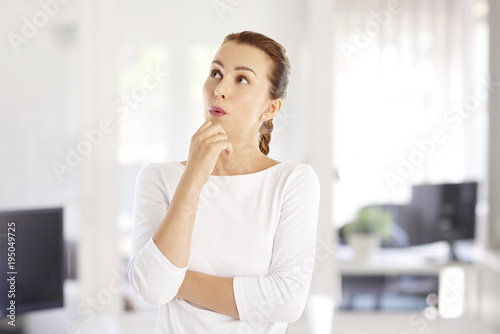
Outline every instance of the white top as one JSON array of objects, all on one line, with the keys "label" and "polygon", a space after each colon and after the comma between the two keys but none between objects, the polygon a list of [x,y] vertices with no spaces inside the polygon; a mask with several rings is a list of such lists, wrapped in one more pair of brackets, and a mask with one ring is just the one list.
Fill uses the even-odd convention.
[{"label": "white top", "polygon": [[[130,282],[134,289],[148,304],[159,306],[156,333],[215,333],[219,334],[250,333],[285,333],[288,323],[296,321],[303,312],[309,291],[314,264],[316,241],[316,230],[319,206],[320,186],[316,173],[310,165],[286,161],[256,173],[226,176],[211,175],[202,188],[193,231],[189,262],[185,268],[175,266],[161,253],[152,240],[152,236],[165,215],[172,197],[185,168],[179,161],[169,161],[160,163],[150,163],[139,172],[136,183],[134,204],[132,249],[128,272]],[[203,308],[175,296],[184,278],[186,269],[222,277],[234,277],[233,287],[236,304],[241,320]]]}]

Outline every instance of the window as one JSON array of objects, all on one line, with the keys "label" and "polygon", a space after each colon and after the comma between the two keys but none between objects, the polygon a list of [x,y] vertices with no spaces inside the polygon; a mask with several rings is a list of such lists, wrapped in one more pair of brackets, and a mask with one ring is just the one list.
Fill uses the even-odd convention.
[{"label": "window", "polygon": [[410,201],[412,184],[455,182],[470,180],[485,181],[487,154],[487,105],[488,95],[487,54],[488,48],[487,1],[384,1],[338,0],[334,14],[335,57],[334,62],[334,153],[339,178],[334,187],[334,221],[337,226],[347,223],[361,206],[372,203],[404,203]]}]

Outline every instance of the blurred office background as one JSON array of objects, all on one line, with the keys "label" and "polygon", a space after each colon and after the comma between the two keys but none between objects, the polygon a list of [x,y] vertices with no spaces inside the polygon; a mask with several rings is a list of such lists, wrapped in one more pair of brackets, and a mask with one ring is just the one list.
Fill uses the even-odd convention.
[{"label": "blurred office background", "polygon": [[[288,333],[466,333],[477,327],[481,333],[499,333],[500,297],[500,207],[500,150],[500,48],[500,3],[493,0],[333,0],[237,0],[139,1],[57,0],[0,0],[0,130],[2,162],[0,166],[0,210],[64,207],[65,258],[64,307],[22,313],[26,333],[69,332],[73,325],[84,333],[153,333],[157,310],[140,301],[127,284],[126,271],[130,249],[134,184],[138,171],[149,162],[187,159],[190,138],[203,121],[201,90],[214,55],[226,34],[249,29],[263,33],[285,45],[293,68],[285,106],[275,120],[269,157],[278,160],[292,160],[312,164],[322,184],[317,256],[310,299],[301,320],[289,326]],[[460,244],[462,258],[448,261],[451,241],[443,236],[381,249],[374,258],[355,262],[351,248],[338,239],[338,229],[352,221],[361,207],[380,204],[394,208],[410,205],[418,187],[474,183],[474,219],[466,222],[475,234],[461,235],[466,242]],[[104,294],[114,276],[121,278],[120,292]],[[447,277],[459,285],[458,292],[446,284]],[[97,305],[90,309],[89,298],[97,298]],[[437,203],[430,203],[426,210],[436,210]],[[419,231],[433,235],[433,229]],[[444,299],[451,292],[456,298]]]}]

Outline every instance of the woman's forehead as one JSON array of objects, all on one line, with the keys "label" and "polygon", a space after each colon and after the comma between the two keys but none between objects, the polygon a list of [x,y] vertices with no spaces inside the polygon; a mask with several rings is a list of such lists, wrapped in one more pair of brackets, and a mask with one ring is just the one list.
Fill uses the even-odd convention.
[{"label": "woman's forehead", "polygon": [[267,72],[270,62],[269,56],[263,51],[254,46],[232,42],[227,42],[220,47],[214,58],[216,60],[223,64],[224,68],[228,67],[231,69],[238,66],[242,66],[249,67],[259,72]]}]

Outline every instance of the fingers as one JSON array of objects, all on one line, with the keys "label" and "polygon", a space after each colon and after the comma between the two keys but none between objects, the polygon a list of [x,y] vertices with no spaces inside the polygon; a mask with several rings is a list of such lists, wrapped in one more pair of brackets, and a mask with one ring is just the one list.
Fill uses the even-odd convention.
[{"label": "fingers", "polygon": [[223,153],[228,159],[232,155],[233,149],[231,143],[227,140],[222,140],[211,143],[212,149],[218,154]]},{"label": "fingers", "polygon": [[[233,148],[231,143],[228,139],[227,135],[224,130],[220,124],[216,124],[216,126],[214,126],[215,131],[223,131],[216,134],[211,137],[218,141],[222,143],[223,147],[223,151],[224,155],[228,158],[230,158],[233,152]],[[219,154],[221,153],[219,150]],[[208,128],[207,131],[208,133]]]},{"label": "fingers", "polygon": [[224,130],[221,125],[217,123],[213,123],[210,121],[206,121],[198,130],[192,137],[192,141],[193,140],[200,143],[203,142],[208,145],[212,146],[212,149],[218,154],[223,153],[228,159],[232,154],[233,148]]},{"label": "fingers", "polygon": [[201,134],[201,133],[213,124],[209,119],[208,121],[204,122],[197,131],[193,134],[192,138],[194,138]]},{"label": "fingers", "polygon": [[[203,129],[197,136],[197,140],[204,140],[218,134],[222,134],[226,135],[226,134],[224,130],[220,124],[216,123],[214,125],[213,123]],[[193,138],[195,137],[194,135]]]},{"label": "fingers", "polygon": [[208,144],[220,141],[227,140],[228,140],[227,135],[224,133],[218,133],[206,138],[205,142]]}]

